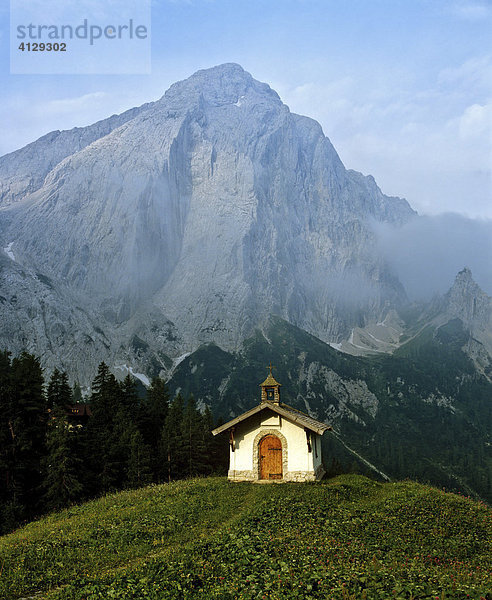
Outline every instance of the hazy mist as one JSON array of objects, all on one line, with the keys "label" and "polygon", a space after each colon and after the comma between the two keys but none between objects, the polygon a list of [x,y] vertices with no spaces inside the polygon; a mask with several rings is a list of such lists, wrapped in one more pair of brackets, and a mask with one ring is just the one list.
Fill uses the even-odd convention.
[{"label": "hazy mist", "polygon": [[450,213],[434,216],[423,216],[415,218],[401,228],[395,228],[389,225],[373,222],[373,227],[377,234],[381,251],[402,282],[411,300],[427,299],[436,293],[444,293],[450,288],[457,273],[465,266],[470,267],[474,279],[487,295],[492,295],[492,221],[472,219],[456,214]]}]

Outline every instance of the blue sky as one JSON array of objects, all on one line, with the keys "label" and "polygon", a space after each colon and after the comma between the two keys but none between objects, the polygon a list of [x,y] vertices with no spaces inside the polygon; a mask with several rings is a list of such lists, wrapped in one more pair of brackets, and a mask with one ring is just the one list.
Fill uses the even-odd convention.
[{"label": "blue sky", "polygon": [[[197,70],[226,62],[238,62],[257,79],[271,84],[292,111],[318,119],[347,167],[373,175],[385,194],[404,196],[421,215],[456,212],[473,217],[492,218],[491,164],[492,160],[492,1],[484,0],[152,0],[152,74],[140,75],[11,75],[9,59],[9,2],[0,0],[0,114],[0,155],[9,152],[52,130],[82,126],[161,96],[174,81],[186,78]],[[131,0],[109,0],[119,13]],[[43,7],[56,0],[43,0]],[[95,6],[96,0],[83,0]]]}]

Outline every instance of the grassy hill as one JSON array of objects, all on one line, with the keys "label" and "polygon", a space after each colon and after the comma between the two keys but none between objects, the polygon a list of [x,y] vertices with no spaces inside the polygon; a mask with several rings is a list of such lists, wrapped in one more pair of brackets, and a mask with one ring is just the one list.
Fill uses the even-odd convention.
[{"label": "grassy hill", "polygon": [[149,599],[312,599],[316,598],[351,599],[492,599],[492,512],[485,504],[412,482],[381,484],[358,475],[344,475],[319,484],[290,484],[274,485],[232,484],[220,478],[184,481],[115,494],[48,516],[0,539],[0,599],[30,598],[91,600],[102,598]]}]

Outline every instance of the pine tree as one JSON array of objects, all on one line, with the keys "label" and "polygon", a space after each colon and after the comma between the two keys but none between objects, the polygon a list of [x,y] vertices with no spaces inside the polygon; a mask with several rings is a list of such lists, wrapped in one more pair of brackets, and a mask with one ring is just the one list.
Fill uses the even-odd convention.
[{"label": "pine tree", "polygon": [[22,507],[14,505],[13,477],[15,450],[15,433],[13,427],[13,421],[15,414],[15,407],[12,384],[12,378],[10,352],[0,351],[0,358],[0,534],[5,533],[14,527],[21,517]]},{"label": "pine tree", "polygon": [[153,448],[157,447],[158,441],[169,410],[169,400],[170,398],[168,389],[165,383],[162,379],[155,377],[152,380],[150,385],[147,390],[146,396],[141,406],[140,425],[140,429],[147,443]]},{"label": "pine tree", "polygon": [[98,372],[92,383],[92,393],[90,401],[93,418],[93,424],[96,428],[105,432],[111,428],[118,406],[121,393],[120,387],[113,374],[109,371],[109,367],[102,361],[98,368]]},{"label": "pine tree", "polygon": [[132,439],[135,433],[139,433],[130,411],[126,411],[123,406],[119,407],[115,417],[112,431],[108,438],[107,463],[107,474],[111,477],[109,489],[116,489],[129,486],[128,476]]},{"label": "pine tree", "polygon": [[81,403],[83,400],[82,392],[80,386],[78,382],[75,382],[73,387],[72,394],[72,398],[74,403]]},{"label": "pine tree", "polygon": [[55,404],[48,424],[47,441],[47,455],[43,463],[44,479],[43,484],[45,505],[49,509],[59,509],[82,498],[83,488],[81,473],[83,462],[78,453],[78,447],[76,437],[79,433],[77,426],[70,425],[67,421],[65,408]]},{"label": "pine tree", "polygon": [[229,442],[227,436],[223,434],[214,437],[211,432],[214,428],[223,423],[214,424],[212,413],[207,405],[203,415],[204,431],[205,455],[210,465],[210,472],[220,475],[227,474],[229,459]]},{"label": "pine tree", "polygon": [[140,401],[135,380],[129,373],[119,387],[119,392],[115,400],[114,410],[113,429],[109,438],[110,442],[108,457],[113,474],[113,487],[117,488],[138,485],[142,485],[142,481],[148,482],[148,474],[149,466],[143,464],[150,461],[150,453],[138,429]]},{"label": "pine tree", "polygon": [[207,451],[207,441],[211,434],[206,429],[205,421],[203,416],[197,408],[196,403],[193,396],[189,396],[185,406],[182,425],[183,441],[183,447],[186,458],[186,463],[184,471],[184,476],[192,476],[200,474],[210,474],[212,469],[209,457]]},{"label": "pine tree", "polygon": [[142,434],[136,429],[131,436],[129,447],[129,453],[127,473],[127,479],[130,487],[137,487],[149,484],[152,480],[151,460],[150,449],[144,442]]},{"label": "pine tree", "polygon": [[166,384],[162,379],[156,377],[152,379],[151,384],[147,390],[146,397],[140,402],[137,420],[138,428],[151,453],[151,465],[154,481],[164,481],[167,477],[167,473],[166,466],[159,453],[159,446],[161,437],[161,433],[165,424],[169,410],[169,393]]},{"label": "pine tree", "polygon": [[161,460],[165,471],[165,478],[169,481],[183,477],[185,472],[186,464],[186,454],[184,448],[184,442],[182,430],[182,426],[184,409],[184,402],[182,397],[179,393],[173,400],[170,405],[168,414],[161,434],[160,449]]},{"label": "pine tree", "polygon": [[115,427],[116,418],[120,411],[122,394],[120,386],[106,364],[102,361],[98,368],[98,372],[92,384],[93,393],[90,400],[92,415],[87,426],[85,443],[88,454],[86,461],[92,471],[93,493],[116,489],[121,481],[124,468],[120,461],[119,448],[114,447],[115,438],[119,445],[121,432]]},{"label": "pine tree", "polygon": [[137,413],[139,403],[139,399],[135,379],[128,373],[120,386],[121,390],[119,408],[129,412],[132,416],[132,420],[135,421],[135,417]]},{"label": "pine tree", "polygon": [[61,372],[55,367],[50,379],[47,390],[47,398],[48,406],[50,409],[56,406],[65,408],[72,403],[72,391],[69,384],[66,372]]},{"label": "pine tree", "polygon": [[18,357],[13,359],[11,364],[12,382],[12,392],[8,426],[12,440],[11,449],[11,459],[10,486],[12,495],[11,500],[14,507],[20,507],[23,517],[29,518],[33,516],[39,508],[39,490],[41,482],[41,462],[45,452],[45,443],[47,414],[47,407],[43,391],[44,382],[39,359],[27,353],[23,353]]}]

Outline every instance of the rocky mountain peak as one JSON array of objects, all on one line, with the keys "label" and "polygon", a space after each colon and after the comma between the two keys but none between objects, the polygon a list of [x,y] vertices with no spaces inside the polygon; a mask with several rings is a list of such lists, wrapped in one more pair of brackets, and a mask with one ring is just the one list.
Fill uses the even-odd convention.
[{"label": "rocky mountain peak", "polygon": [[181,105],[193,103],[200,99],[206,103],[216,106],[221,106],[229,104],[241,105],[241,101],[248,93],[258,98],[260,97],[279,106],[283,105],[278,95],[268,84],[257,81],[239,65],[234,63],[227,63],[212,68],[201,70],[186,79],[173,84],[160,100],[164,103],[177,102]]},{"label": "rocky mountain peak", "polygon": [[[0,160],[0,240],[6,272],[21,267],[38,283],[21,286],[17,278],[5,293],[0,287],[0,318],[26,339],[34,338],[27,315],[39,315],[39,325],[30,349],[44,357],[44,364],[61,364],[56,354],[67,337],[66,330],[51,328],[51,322],[66,323],[65,306],[82,307],[84,319],[75,312],[70,327],[83,342],[88,363],[64,366],[84,382],[101,359],[116,365],[127,364],[149,374],[205,343],[214,342],[224,349],[234,349],[273,313],[326,341],[346,339],[353,327],[379,321],[390,309],[406,301],[403,288],[375,248],[376,242],[372,222],[404,223],[415,216],[407,201],[385,196],[372,178],[346,170],[318,122],[293,114],[267,84],[259,82],[235,63],[200,71],[171,87],[160,100],[87,127],[51,135]],[[35,306],[29,289],[43,288],[52,308],[48,326],[44,327],[43,306]],[[13,346],[0,332],[0,348]]]},{"label": "rocky mountain peak", "polygon": [[447,312],[461,319],[467,324],[476,323],[486,326],[489,321],[491,314],[491,303],[492,299],[486,294],[474,280],[470,269],[466,267],[457,274],[454,283],[446,295],[445,299],[447,304]]},{"label": "rocky mountain peak", "polygon": [[457,273],[455,280],[455,284],[459,282],[470,282],[476,285],[476,284],[473,279],[473,275],[472,274],[471,269],[465,266],[462,270]]}]

